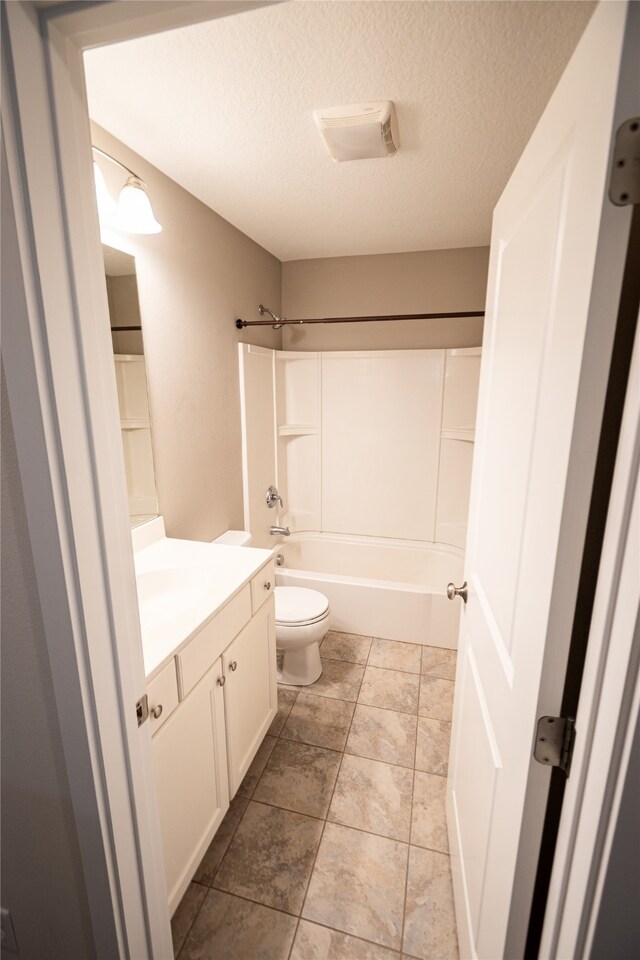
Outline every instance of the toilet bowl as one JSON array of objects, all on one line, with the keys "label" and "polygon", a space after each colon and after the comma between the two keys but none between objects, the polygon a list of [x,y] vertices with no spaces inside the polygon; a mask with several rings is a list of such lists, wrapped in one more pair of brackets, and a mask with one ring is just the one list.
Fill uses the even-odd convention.
[{"label": "toilet bowl", "polygon": [[[314,683],[322,673],[319,645],[329,628],[330,614],[328,598],[318,591],[305,588],[275,586],[276,647],[278,661],[277,682],[295,685],[308,685]],[[253,538],[248,531],[229,530],[212,542],[235,546],[248,546]]]},{"label": "toilet bowl", "polygon": [[328,599],[320,592],[305,588],[282,586],[275,586],[276,645],[278,657],[277,682],[296,685],[308,685],[314,683],[322,673],[319,645],[329,628],[330,613]]}]

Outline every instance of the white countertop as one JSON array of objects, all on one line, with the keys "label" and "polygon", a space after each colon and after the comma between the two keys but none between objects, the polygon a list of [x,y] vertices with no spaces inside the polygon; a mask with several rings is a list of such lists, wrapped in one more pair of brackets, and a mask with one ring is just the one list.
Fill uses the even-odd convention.
[{"label": "white countertop", "polygon": [[228,600],[238,592],[273,555],[272,550],[175,539],[165,537],[162,517],[133,531],[134,558],[138,589],[145,674],[147,678],[158,671]]}]

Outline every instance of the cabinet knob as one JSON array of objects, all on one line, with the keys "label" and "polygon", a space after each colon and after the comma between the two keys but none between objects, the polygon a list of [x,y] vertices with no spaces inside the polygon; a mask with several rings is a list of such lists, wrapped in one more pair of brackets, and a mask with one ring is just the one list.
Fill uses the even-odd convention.
[{"label": "cabinet knob", "polygon": [[230,663],[229,668],[231,671],[235,672],[238,666],[237,661],[236,662],[235,660]]},{"label": "cabinet knob", "polygon": [[224,686],[226,681],[226,677],[223,675],[217,679],[217,683],[220,687]]},{"label": "cabinet knob", "polygon": [[268,591],[271,589],[271,583],[270,581],[266,581],[264,585],[264,589]]},{"label": "cabinet knob", "polygon": [[154,719],[158,719],[162,715],[163,709],[163,704],[159,704],[150,709],[150,713]]}]

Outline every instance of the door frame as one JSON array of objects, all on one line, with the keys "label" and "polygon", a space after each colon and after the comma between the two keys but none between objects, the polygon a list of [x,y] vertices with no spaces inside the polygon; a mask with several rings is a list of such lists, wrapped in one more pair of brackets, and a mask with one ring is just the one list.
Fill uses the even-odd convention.
[{"label": "door frame", "polygon": [[82,54],[88,48],[266,6],[262,0],[161,0],[63,3],[46,7],[18,0],[2,5],[2,101],[3,209],[16,222],[17,242],[3,323],[3,359],[48,654],[97,957],[166,958],[173,955],[148,724],[138,729],[135,704],[146,690],[114,377],[110,354],[108,309],[101,258],[100,234],[91,175],[91,140]]},{"label": "door frame", "polygon": [[566,784],[540,946],[541,957],[586,957],[590,955],[626,777],[629,769],[633,737],[640,714],[640,573],[638,557],[640,550],[640,317],[632,357],[605,531],[576,722],[577,735],[570,776]]},{"label": "door frame", "polygon": [[[144,675],[116,398],[110,362],[108,313],[100,255],[100,237],[90,172],[91,145],[82,59],[84,49],[266,5],[248,0],[158,0],[67,3],[42,9],[19,0],[3,6],[3,141],[7,154],[8,181],[18,229],[19,275],[15,277],[15,310],[4,326],[3,355],[54,690],[98,956],[163,957],[172,955],[149,732],[136,726],[135,701],[144,693]],[[615,702],[616,690],[606,684],[581,702],[586,722],[597,736],[608,710]],[[576,850],[560,843],[553,881],[563,875],[564,903],[582,902],[568,877]],[[570,956],[585,927],[572,931],[562,904],[547,919]],[[615,798],[604,793],[588,803],[605,813],[615,810]],[[567,806],[565,833],[576,834],[581,813]],[[608,527],[613,551],[624,548],[625,531]],[[633,462],[620,465],[621,483],[634,484]],[[595,864],[599,833],[582,852],[592,855],[594,877],[603,864]],[[613,640],[598,661],[601,672],[617,651]]]}]

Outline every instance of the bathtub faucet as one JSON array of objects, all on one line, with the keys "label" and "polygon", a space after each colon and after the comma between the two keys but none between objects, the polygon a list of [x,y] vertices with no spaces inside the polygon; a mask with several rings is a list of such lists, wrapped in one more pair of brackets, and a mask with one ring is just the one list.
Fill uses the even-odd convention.
[{"label": "bathtub faucet", "polygon": [[278,535],[286,536],[290,536],[290,531],[289,527],[275,526],[270,526],[270,534],[274,536],[280,536]]}]

